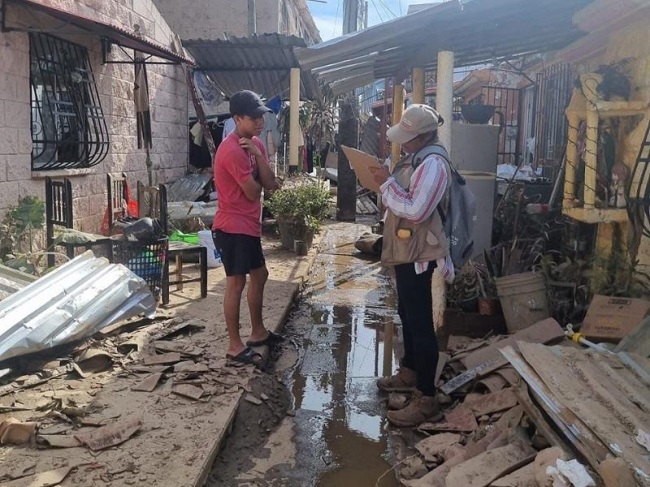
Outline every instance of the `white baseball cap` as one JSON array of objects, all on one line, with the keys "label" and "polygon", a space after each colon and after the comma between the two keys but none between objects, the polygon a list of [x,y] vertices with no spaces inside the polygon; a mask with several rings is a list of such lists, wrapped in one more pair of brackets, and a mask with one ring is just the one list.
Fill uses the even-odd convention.
[{"label": "white baseball cap", "polygon": [[412,104],[405,110],[399,123],[390,127],[387,131],[387,137],[389,141],[394,143],[403,144],[413,139],[419,135],[437,130],[439,125],[440,117],[437,111],[433,108],[424,104]]}]

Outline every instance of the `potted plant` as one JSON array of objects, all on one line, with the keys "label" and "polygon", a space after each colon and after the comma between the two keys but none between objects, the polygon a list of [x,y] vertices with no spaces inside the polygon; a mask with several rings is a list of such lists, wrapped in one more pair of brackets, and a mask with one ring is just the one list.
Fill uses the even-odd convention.
[{"label": "potted plant", "polygon": [[447,300],[451,308],[461,309],[466,312],[473,312],[477,311],[480,288],[479,277],[476,268],[472,262],[468,261],[457,276],[453,283],[448,287]]},{"label": "potted plant", "polygon": [[307,247],[311,246],[315,232],[319,229],[322,221],[326,215],[329,208],[330,198],[329,191],[321,181],[302,176],[288,178],[284,183],[283,187],[275,192],[264,204],[275,217],[277,222],[282,246],[287,249],[294,250],[294,241],[304,241]]}]

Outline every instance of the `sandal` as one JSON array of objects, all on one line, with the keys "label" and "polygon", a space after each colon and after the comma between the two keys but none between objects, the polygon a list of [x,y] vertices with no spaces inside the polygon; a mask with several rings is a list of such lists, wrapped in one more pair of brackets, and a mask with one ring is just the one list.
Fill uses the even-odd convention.
[{"label": "sandal", "polygon": [[246,344],[249,347],[258,347],[262,346],[269,345],[283,341],[284,337],[269,330],[268,335],[265,339],[257,341],[247,341]]},{"label": "sandal", "polygon": [[226,354],[227,359],[241,364],[252,365],[259,367],[262,365],[264,359],[262,355],[251,348],[247,346],[243,351],[236,355]]}]

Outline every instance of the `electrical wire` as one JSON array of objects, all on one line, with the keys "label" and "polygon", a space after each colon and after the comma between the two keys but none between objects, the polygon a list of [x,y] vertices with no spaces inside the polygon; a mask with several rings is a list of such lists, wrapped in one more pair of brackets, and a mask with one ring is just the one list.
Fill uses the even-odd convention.
[{"label": "electrical wire", "polygon": [[378,0],[379,2],[390,15],[392,15],[393,18],[397,18],[398,17],[391,9],[386,3],[385,0]]},{"label": "electrical wire", "polygon": [[371,2],[377,14],[377,15],[382,23],[384,22],[384,20],[382,16],[380,11],[375,2],[375,0],[371,0]]}]

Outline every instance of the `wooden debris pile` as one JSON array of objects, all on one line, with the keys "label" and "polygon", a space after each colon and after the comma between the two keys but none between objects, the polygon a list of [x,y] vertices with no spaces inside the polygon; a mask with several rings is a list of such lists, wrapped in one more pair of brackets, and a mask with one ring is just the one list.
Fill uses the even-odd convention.
[{"label": "wooden debris pile", "polygon": [[444,367],[439,367],[440,402],[445,416],[439,421],[420,424],[416,431],[420,440],[411,443],[402,453],[403,459],[395,468],[402,486],[411,487],[552,487],[586,487],[591,486],[620,487],[650,487],[650,360],[637,354],[623,352],[623,356],[604,350],[588,350],[564,338],[564,331],[553,319],[547,319],[508,337],[492,337],[481,340],[455,336],[449,338],[448,349],[441,357]]}]

